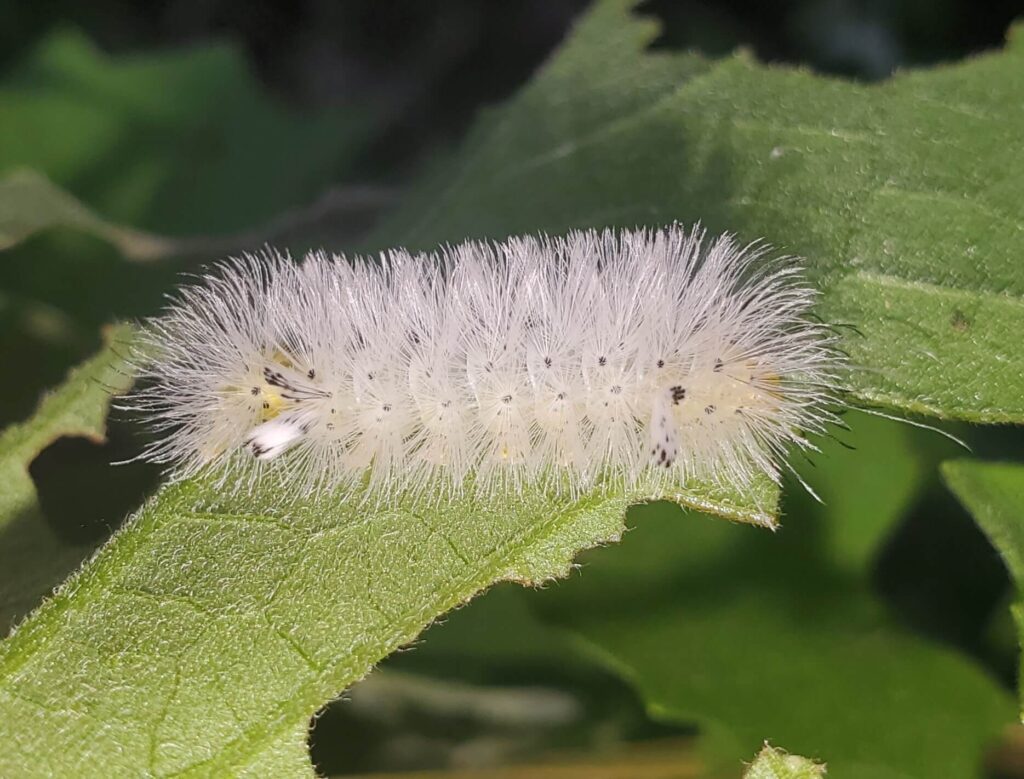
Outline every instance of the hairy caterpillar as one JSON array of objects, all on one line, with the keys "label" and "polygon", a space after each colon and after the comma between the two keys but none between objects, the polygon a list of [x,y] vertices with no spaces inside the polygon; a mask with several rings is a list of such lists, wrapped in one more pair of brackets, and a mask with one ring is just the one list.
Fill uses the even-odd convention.
[{"label": "hairy caterpillar", "polygon": [[778,482],[791,450],[815,448],[807,438],[833,424],[842,363],[832,330],[810,316],[816,293],[792,258],[772,258],[766,244],[740,245],[728,234],[709,241],[702,230],[673,226],[658,230],[574,232],[563,238],[521,236],[499,243],[468,242],[422,255],[392,249],[377,260],[312,253],[300,264],[271,252],[230,261],[179,294],[166,311],[145,327],[141,386],[128,405],[145,413],[159,435],[142,457],[174,465],[181,478],[210,470],[237,488],[274,475],[303,495],[368,483],[382,497],[516,489],[535,485],[576,495],[599,484],[634,484],[647,479],[681,485],[694,478],[741,485],[764,473]]}]

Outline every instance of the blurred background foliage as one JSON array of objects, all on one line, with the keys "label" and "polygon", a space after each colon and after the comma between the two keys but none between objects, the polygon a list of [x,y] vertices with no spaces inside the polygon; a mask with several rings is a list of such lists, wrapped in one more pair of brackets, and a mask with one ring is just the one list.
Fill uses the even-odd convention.
[{"label": "blurred background foliage", "polygon": [[[937,436],[858,416],[852,435],[856,457],[835,448],[818,478],[828,509],[788,489],[785,530],[774,536],[721,522],[681,521],[676,508],[660,505],[631,511],[632,531],[620,547],[588,553],[574,579],[538,592],[501,585],[425,633],[415,651],[400,653],[318,718],[311,736],[313,759],[324,774],[486,766],[567,754],[629,755],[629,742],[653,743],[634,775],[695,776],[747,755],[769,722],[784,748],[818,750],[822,759],[877,760],[906,776],[971,776],[971,749],[989,746],[988,775],[1024,776],[1024,746],[1011,730],[997,744],[993,734],[1011,720],[1018,650],[1009,612],[1011,585],[997,553],[939,480],[936,464],[955,453]],[[273,241],[297,253],[309,246],[358,248],[421,171],[442,165],[481,108],[497,103],[523,85],[589,4],[583,0],[400,3],[177,0],[149,3],[2,0],[0,15],[0,177],[25,168],[43,175],[105,221],[169,239],[160,257],[132,261],[93,231],[64,226],[39,231],[3,252],[0,265],[0,358],[6,367],[0,425],[29,416],[41,393],[99,345],[102,325],[154,313],[178,276],[224,254]],[[715,56],[744,45],[764,61],[792,63],[847,78],[876,82],[897,69],[953,61],[1001,44],[1020,3],[958,0],[792,0],[777,3],[650,0],[636,10],[661,20],[656,48],[694,48]],[[4,614],[8,626],[102,541],[157,483],[158,473],[146,466],[108,467],[139,448],[128,425],[115,422],[103,447],[81,439],[59,439],[31,467],[48,529],[68,548],[34,594]],[[1019,428],[958,429],[983,459],[1020,455]],[[886,752],[885,729],[919,728],[922,760]],[[948,705],[964,716],[933,717]],[[9,565],[0,586],[15,587]]]}]

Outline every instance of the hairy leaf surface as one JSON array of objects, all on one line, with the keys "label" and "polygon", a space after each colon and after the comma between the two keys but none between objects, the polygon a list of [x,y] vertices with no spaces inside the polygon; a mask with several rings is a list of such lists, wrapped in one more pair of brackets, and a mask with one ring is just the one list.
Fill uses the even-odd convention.
[{"label": "hairy leaf surface", "polygon": [[791,755],[767,744],[758,754],[754,761],[747,769],[744,775],[744,779],[822,779],[827,772],[824,765],[796,755]]}]

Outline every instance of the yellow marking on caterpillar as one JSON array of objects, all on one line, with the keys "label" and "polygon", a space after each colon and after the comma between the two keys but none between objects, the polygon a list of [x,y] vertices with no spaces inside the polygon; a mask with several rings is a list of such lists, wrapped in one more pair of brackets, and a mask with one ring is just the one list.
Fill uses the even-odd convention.
[{"label": "yellow marking on caterpillar", "polygon": [[284,367],[289,368],[295,367],[291,356],[279,349],[276,349],[272,357],[272,361],[279,364]]},{"label": "yellow marking on caterpillar", "polygon": [[261,392],[262,406],[260,415],[261,421],[268,421],[278,416],[287,404],[285,400],[277,391],[277,389],[265,384],[261,386]]}]

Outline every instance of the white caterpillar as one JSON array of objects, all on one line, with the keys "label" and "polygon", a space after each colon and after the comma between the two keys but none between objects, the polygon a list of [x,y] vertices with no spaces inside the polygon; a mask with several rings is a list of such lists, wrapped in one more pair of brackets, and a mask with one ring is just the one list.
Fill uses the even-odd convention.
[{"label": "white caterpillar", "polygon": [[164,314],[145,327],[143,381],[130,406],[146,413],[160,436],[142,456],[174,465],[180,478],[211,470],[237,488],[275,474],[302,495],[368,484],[381,496],[517,489],[535,485],[576,495],[599,484],[633,484],[648,478],[681,486],[693,478],[743,486],[761,472],[778,481],[791,449],[814,449],[807,437],[832,424],[842,365],[831,329],[810,316],[816,293],[790,258],[772,259],[763,243],[741,247],[728,235],[706,242],[703,230],[674,226],[660,230],[574,232],[563,238],[519,237],[499,243],[470,242],[424,255],[391,250],[377,260],[310,254],[300,265],[272,253],[230,261],[179,296]]}]

